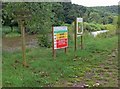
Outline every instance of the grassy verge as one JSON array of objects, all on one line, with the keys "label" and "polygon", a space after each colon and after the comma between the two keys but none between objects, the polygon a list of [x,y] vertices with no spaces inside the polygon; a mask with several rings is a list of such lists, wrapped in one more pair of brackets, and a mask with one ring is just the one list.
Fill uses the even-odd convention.
[{"label": "grassy verge", "polygon": [[107,58],[110,53],[111,55],[112,50],[116,48],[117,48],[117,36],[115,36],[108,38],[94,38],[89,36],[85,36],[84,39],[84,49],[82,50],[80,50],[79,43],[79,37],[78,40],[78,49],[75,53],[74,50],[74,46],[73,42],[69,43],[69,47],[67,51],[67,52],[66,56],[63,49],[59,50],[57,50],[57,55],[56,59],[53,59],[52,56],[52,49],[48,48],[41,48],[27,49],[26,53],[27,57],[27,62],[29,65],[29,67],[27,68],[23,68],[22,63],[22,58],[21,53],[20,51],[9,53],[11,52],[3,52],[3,86],[8,87],[21,87],[23,86],[28,87],[32,86],[30,87],[53,86],[70,86],[75,83],[81,81],[86,72],[91,71],[91,69],[97,66],[99,65],[97,64],[103,63]]}]

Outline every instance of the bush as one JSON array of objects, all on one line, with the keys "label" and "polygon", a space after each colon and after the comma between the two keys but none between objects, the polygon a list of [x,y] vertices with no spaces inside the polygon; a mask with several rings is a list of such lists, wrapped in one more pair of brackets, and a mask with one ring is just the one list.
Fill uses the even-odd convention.
[{"label": "bush", "polygon": [[45,34],[43,35],[39,35],[38,38],[38,42],[39,46],[44,47],[48,47],[48,48],[52,47],[52,39],[50,35]]},{"label": "bush", "polygon": [[2,28],[2,34],[5,34],[3,35],[10,33],[11,32],[11,28],[9,26],[5,26],[3,27]]},{"label": "bush", "polygon": [[11,33],[4,35],[7,37],[15,37],[22,36],[18,33],[12,32]]},{"label": "bush", "polygon": [[112,37],[116,35],[116,30],[109,30],[108,32],[99,34],[98,33],[97,37],[104,38],[108,37]]},{"label": "bush", "polygon": [[16,33],[21,33],[20,29],[17,27],[13,27],[13,32]]},{"label": "bush", "polygon": [[[96,31],[105,30],[109,30],[110,28],[110,26],[109,25],[105,25],[93,23],[88,23],[84,22],[84,30],[86,30],[90,32],[91,31]],[[112,27],[112,28],[116,29],[113,27]]]},{"label": "bush", "polygon": [[[13,37],[13,34],[15,35],[15,34],[20,34],[20,29],[18,27],[13,27],[13,29],[11,29],[11,27],[8,26],[4,26],[2,27],[2,36],[6,36],[6,35],[9,35],[9,36],[12,34]],[[12,34],[12,33],[14,33]],[[9,34],[10,34],[10,35]]]},{"label": "bush", "polygon": [[116,26],[111,24],[106,24],[108,25],[105,25],[106,30],[116,30],[117,27]]},{"label": "bush", "polygon": [[102,30],[106,30],[105,26],[104,25],[100,25],[100,29]]},{"label": "bush", "polygon": [[104,32],[106,33],[101,33],[96,36],[100,38],[104,38],[108,37],[108,32]]},{"label": "bush", "polygon": [[84,30],[91,31],[91,28],[89,24],[85,22],[83,25]]}]

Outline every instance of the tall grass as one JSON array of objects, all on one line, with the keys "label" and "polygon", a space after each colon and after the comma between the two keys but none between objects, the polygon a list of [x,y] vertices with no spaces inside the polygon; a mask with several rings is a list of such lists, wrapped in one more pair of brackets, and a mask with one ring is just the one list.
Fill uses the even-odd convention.
[{"label": "tall grass", "polygon": [[50,48],[41,48],[43,47],[37,48],[31,48],[27,49],[26,54],[27,58],[27,62],[29,65],[29,67],[28,68],[24,68],[22,65],[22,55],[21,51],[13,52],[8,52],[4,51],[3,54],[3,86],[9,87],[7,86],[14,87],[33,87],[50,86],[54,86],[57,84],[61,83],[61,81],[65,81],[73,83],[75,82],[77,78],[79,78],[83,77],[86,71],[89,71],[100,63],[104,62],[107,58],[107,55],[109,55],[113,49],[117,47],[117,36],[114,36],[110,38],[94,38],[88,35],[85,35],[84,38],[84,48],[85,49],[81,50],[79,44],[80,44],[80,40],[78,36],[77,40],[78,38],[77,45],[78,43],[78,48],[76,52],[74,50],[74,42],[69,44],[70,47],[67,50],[67,54],[64,53],[64,49],[62,49],[56,50],[56,59],[53,59],[52,54],[52,49]]}]

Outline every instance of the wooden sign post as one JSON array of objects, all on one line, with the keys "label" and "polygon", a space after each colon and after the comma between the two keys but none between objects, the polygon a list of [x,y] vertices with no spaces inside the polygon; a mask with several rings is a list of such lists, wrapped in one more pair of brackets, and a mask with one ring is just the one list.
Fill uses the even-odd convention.
[{"label": "wooden sign post", "polygon": [[26,52],[25,43],[25,32],[24,21],[21,21],[21,36],[22,40],[21,38],[22,42],[22,51],[23,61],[23,65],[26,66],[27,66],[26,59],[25,50]]},{"label": "wooden sign post", "polygon": [[55,26],[57,27],[52,27],[52,45],[53,43],[52,47],[53,55],[54,59],[56,56],[56,49],[63,49],[64,47],[65,51],[65,55],[67,53],[68,41],[68,31],[66,26]]},{"label": "wooden sign post", "polygon": [[54,48],[54,27],[52,25],[52,47],[53,57],[55,60],[56,56],[56,50]]},{"label": "wooden sign post", "polygon": [[75,20],[75,27],[74,36],[75,48],[74,48],[76,52],[77,48],[77,20]]},{"label": "wooden sign post", "polygon": [[22,11],[18,11],[14,12],[14,16],[15,14],[17,21],[18,19],[18,24],[20,25],[21,33],[22,47],[22,52],[23,62],[23,66],[27,67],[28,66],[26,62],[26,57],[25,52],[26,54],[25,41],[25,20],[29,18],[31,18],[31,14],[30,16],[31,12],[26,10],[20,10]]},{"label": "wooden sign post", "polygon": [[81,35],[81,49],[83,49],[83,35]]}]

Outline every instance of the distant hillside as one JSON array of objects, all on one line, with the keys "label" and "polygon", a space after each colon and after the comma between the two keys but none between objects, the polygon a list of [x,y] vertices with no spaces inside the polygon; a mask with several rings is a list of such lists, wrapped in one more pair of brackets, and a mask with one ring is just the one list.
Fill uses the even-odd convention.
[{"label": "distant hillside", "polygon": [[[75,4],[73,4],[70,2],[65,2],[47,3],[31,3],[33,2],[27,3],[24,2],[20,3],[18,2],[14,3],[10,2],[12,3],[4,3],[2,9],[2,24],[5,26],[16,26],[14,25],[18,24],[15,19],[15,13],[13,12],[17,11],[16,12],[21,10],[22,12],[22,9],[27,10],[31,12],[32,19],[31,20],[33,21],[32,24],[28,22],[31,22],[26,20],[27,24],[29,24],[29,27],[38,29],[38,25],[39,27],[40,30],[42,26],[47,27],[43,22],[48,22],[50,24],[57,25],[61,25],[65,23],[70,24],[74,22],[77,16],[78,17],[82,17],[84,20],[84,22],[92,23],[105,24],[116,24],[118,19],[118,6],[110,6],[92,7],[87,7]],[[42,25],[40,24],[43,23]],[[37,26],[36,27],[36,23],[37,25]]]},{"label": "distant hillside", "polygon": [[93,9],[97,11],[108,13],[113,15],[117,15],[118,13],[118,6],[116,5],[112,5],[114,6],[103,6],[93,7],[89,7],[87,8]]}]

